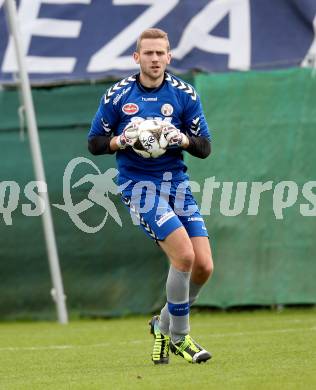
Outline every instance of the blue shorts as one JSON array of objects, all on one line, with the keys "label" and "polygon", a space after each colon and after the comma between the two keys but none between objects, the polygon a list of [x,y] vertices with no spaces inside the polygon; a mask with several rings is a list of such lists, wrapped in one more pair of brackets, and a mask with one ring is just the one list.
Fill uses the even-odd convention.
[{"label": "blue shorts", "polygon": [[135,225],[139,225],[145,232],[145,233],[156,241],[162,241],[171,233],[178,228],[183,226],[190,237],[204,236],[208,238],[208,233],[203,219],[200,213],[187,181],[183,182],[165,182],[157,184],[149,181],[147,182],[143,181],[138,183],[133,183],[126,188],[122,193],[122,202],[129,207],[132,219]]}]

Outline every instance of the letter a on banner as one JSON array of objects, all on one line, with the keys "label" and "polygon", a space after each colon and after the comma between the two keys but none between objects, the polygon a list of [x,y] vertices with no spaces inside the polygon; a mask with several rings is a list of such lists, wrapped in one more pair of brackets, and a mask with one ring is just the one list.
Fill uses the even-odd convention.
[{"label": "letter a on banner", "polygon": [[[250,13],[249,0],[238,0],[234,1],[228,0],[215,0],[211,2],[194,17],[191,20],[185,29],[181,39],[177,48],[173,50],[173,56],[177,59],[181,59],[189,53],[192,49],[197,48],[206,52],[212,53],[227,54],[229,58],[228,67],[232,69],[248,70],[250,67],[250,50],[251,46],[250,29]],[[217,37],[209,34],[228,13],[229,15],[229,28],[230,34],[229,38]]]}]

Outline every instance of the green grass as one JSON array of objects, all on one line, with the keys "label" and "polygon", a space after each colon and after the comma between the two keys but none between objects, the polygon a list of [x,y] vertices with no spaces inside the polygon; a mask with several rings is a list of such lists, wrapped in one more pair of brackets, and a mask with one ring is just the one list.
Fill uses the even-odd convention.
[{"label": "green grass", "polygon": [[173,354],[169,365],[155,367],[150,360],[152,341],[148,331],[147,318],[140,317],[114,320],[75,321],[66,326],[55,323],[0,323],[0,389],[29,389],[33,390],[60,389],[214,389],[279,389],[316,389],[316,309],[292,310],[288,309],[282,312],[265,311],[234,313],[205,313],[193,314],[191,320],[192,336],[213,353],[213,359],[209,363],[192,366]]}]

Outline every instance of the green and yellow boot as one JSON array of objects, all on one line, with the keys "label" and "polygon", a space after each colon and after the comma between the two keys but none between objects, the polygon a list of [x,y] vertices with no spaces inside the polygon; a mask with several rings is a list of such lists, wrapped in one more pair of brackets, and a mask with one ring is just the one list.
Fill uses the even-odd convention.
[{"label": "green and yellow boot", "polygon": [[150,327],[150,332],[154,337],[154,343],[152,355],[152,360],[154,364],[168,364],[169,362],[169,353],[170,337],[167,335],[163,335],[160,330],[158,326],[159,321],[159,317],[158,315],[153,317],[152,318],[149,323]]},{"label": "green and yellow boot", "polygon": [[211,358],[211,354],[203,348],[192,339],[190,335],[186,335],[182,340],[177,343],[170,342],[170,349],[174,354],[182,357],[190,363],[198,363],[205,362]]}]

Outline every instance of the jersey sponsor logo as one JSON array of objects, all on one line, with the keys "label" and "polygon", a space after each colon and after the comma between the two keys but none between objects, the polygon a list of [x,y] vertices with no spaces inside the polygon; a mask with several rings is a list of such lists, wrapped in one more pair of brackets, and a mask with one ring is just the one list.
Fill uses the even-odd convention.
[{"label": "jersey sponsor logo", "polygon": [[135,116],[130,119],[131,122],[138,121],[144,121],[145,119],[146,118]]},{"label": "jersey sponsor logo", "polygon": [[142,101],[149,102],[154,102],[158,101],[158,97],[147,97],[149,98],[142,97],[142,99],[141,97]]},{"label": "jersey sponsor logo", "polygon": [[122,107],[122,111],[127,115],[131,115],[136,114],[139,110],[139,108],[137,104],[133,103],[127,103]]},{"label": "jersey sponsor logo", "polygon": [[131,76],[122,80],[115,84],[107,90],[104,96],[104,104],[110,103],[109,102],[111,98],[117,91],[126,86],[130,83],[136,81],[136,77],[135,76]]},{"label": "jersey sponsor logo", "polygon": [[174,216],[175,216],[175,213],[173,211],[169,211],[165,213],[157,220],[159,221],[156,221],[156,225],[157,223],[158,227],[160,227],[166,222]]},{"label": "jersey sponsor logo", "polygon": [[161,113],[165,116],[171,116],[174,110],[172,105],[167,103],[165,104],[163,104],[161,108]]},{"label": "jersey sponsor logo", "polygon": [[131,122],[138,121],[150,120],[163,121],[169,123],[173,122],[171,117],[164,117],[166,118],[159,117],[155,117],[151,116],[143,117],[135,116],[130,119]]},{"label": "jersey sponsor logo", "polygon": [[124,95],[132,88],[130,87],[129,87],[125,89],[113,99],[113,105],[117,105],[118,101],[119,102],[123,95]]}]

